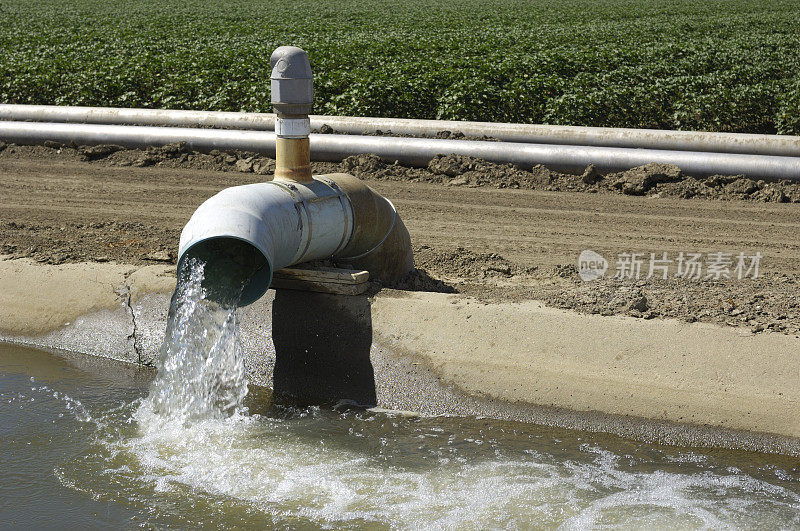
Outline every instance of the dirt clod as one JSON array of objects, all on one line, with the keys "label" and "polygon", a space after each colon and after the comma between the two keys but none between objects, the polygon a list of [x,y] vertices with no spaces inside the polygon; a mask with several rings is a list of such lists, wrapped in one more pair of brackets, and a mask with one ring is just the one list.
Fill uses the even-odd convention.
[{"label": "dirt clod", "polygon": [[485,253],[475,252],[459,246],[451,250],[434,249],[427,246],[421,246],[414,249],[416,263],[427,270],[443,276],[448,276],[475,279],[481,279],[489,277],[510,277],[515,275],[527,273],[529,269],[516,266],[496,253]]},{"label": "dirt clod", "polygon": [[173,261],[173,256],[168,251],[162,250],[157,250],[159,251],[154,251],[147,254],[144,257],[145,260],[161,262],[166,262],[168,263]]},{"label": "dirt clod", "polygon": [[665,164],[650,163],[646,165],[637,167],[621,173],[609,175],[607,179],[610,183],[611,187],[619,190],[628,195],[644,195],[658,184],[663,183],[675,182],[681,180],[681,171],[677,166]]},{"label": "dirt clod", "polygon": [[593,185],[602,180],[602,176],[599,172],[594,164],[590,164],[585,170],[581,177],[581,181],[585,184],[589,185]]},{"label": "dirt clod", "polygon": [[462,139],[466,138],[465,133],[458,131],[454,132],[447,130],[437,132],[434,136],[434,138],[439,139]]},{"label": "dirt clod", "polygon": [[348,157],[342,161],[341,165],[344,170],[362,174],[368,172],[372,172],[385,169],[386,165],[382,161],[378,155],[372,154],[367,154],[363,155],[360,155]]},{"label": "dirt clod", "polygon": [[123,146],[107,144],[85,147],[84,147],[79,150],[83,156],[85,160],[92,161],[104,158],[115,152],[125,150]]},{"label": "dirt clod", "polygon": [[235,166],[238,171],[247,173],[253,171],[253,165],[252,160],[241,159],[235,162]]},{"label": "dirt clod", "polygon": [[166,156],[178,156],[182,154],[190,153],[190,148],[189,150],[188,145],[184,140],[179,142],[171,143],[163,146],[159,148],[156,148],[159,153]]},{"label": "dirt clod", "polygon": [[628,310],[634,310],[640,312],[646,312],[649,308],[648,302],[646,297],[642,295],[635,298],[628,303]]},{"label": "dirt clod", "polygon": [[725,190],[728,194],[734,195],[747,196],[759,190],[759,186],[754,180],[747,178],[739,178],[723,186]]}]

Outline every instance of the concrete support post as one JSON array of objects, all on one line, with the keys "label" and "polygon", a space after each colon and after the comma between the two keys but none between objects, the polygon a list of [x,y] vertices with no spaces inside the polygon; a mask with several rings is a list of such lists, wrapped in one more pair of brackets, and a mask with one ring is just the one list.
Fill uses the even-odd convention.
[{"label": "concrete support post", "polygon": [[370,360],[372,341],[372,324],[370,302],[365,295],[350,296],[277,288],[272,308],[272,332],[276,353],[274,373],[274,391],[276,401],[299,405],[333,405],[344,401],[363,406],[374,406],[377,402],[373,367]]}]

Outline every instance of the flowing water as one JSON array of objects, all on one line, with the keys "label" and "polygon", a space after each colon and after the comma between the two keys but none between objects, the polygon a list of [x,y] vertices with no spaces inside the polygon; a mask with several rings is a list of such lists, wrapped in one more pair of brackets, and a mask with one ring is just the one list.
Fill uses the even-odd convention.
[{"label": "flowing water", "polygon": [[440,417],[424,418],[365,411],[268,406],[269,396],[261,389],[248,389],[236,335],[235,306],[204,299],[197,268],[177,293],[157,374],[112,362],[0,344],[0,527],[115,527],[212,526],[406,528],[581,528],[599,526],[675,528],[800,527],[800,459],[742,452],[682,449],[629,441],[614,437],[489,419]]},{"label": "flowing water", "polygon": [[[150,393],[137,412],[137,419],[142,426],[149,427],[153,423],[187,423],[226,417],[238,413],[248,389],[242,357],[242,348],[238,341],[236,312],[237,296],[228,296],[210,300],[204,287],[204,267],[202,263],[187,263],[172,299],[166,333],[157,362],[158,373],[151,387]],[[240,292],[241,282],[232,291]]]}]

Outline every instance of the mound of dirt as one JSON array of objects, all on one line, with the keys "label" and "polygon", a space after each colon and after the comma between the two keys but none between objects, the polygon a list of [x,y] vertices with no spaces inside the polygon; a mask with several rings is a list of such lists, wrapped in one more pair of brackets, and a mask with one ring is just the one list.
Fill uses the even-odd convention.
[{"label": "mound of dirt", "polygon": [[433,174],[442,177],[444,182],[451,186],[470,186],[474,187],[491,186],[499,188],[518,188],[537,189],[549,184],[552,178],[551,172],[542,166],[538,166],[531,171],[525,171],[512,164],[497,164],[473,157],[452,154],[450,155],[438,155],[429,162],[427,169]]},{"label": "mound of dirt", "polygon": [[769,273],[756,279],[736,280],[707,280],[689,281],[678,279],[651,279],[636,281],[624,281],[607,278],[592,282],[583,282],[578,277],[554,283],[551,289],[542,289],[539,297],[549,305],[595,314],[607,315],[622,314],[646,318],[675,318],[690,322],[698,321],[750,328],[753,333],[769,330],[795,335],[800,334],[800,304],[797,300],[796,294],[800,288],[800,275]]},{"label": "mound of dirt", "polygon": [[624,172],[602,175],[594,165],[589,165],[580,176],[554,172],[541,164],[526,170],[512,164],[500,164],[473,157],[452,154],[435,156],[425,169],[409,168],[396,163],[388,164],[375,154],[349,157],[331,171],[349,172],[363,179],[372,179],[438,183],[451,186],[486,187],[554,191],[560,192],[611,193],[639,196],[669,197],[687,199],[698,198],[720,200],[739,200],[769,202],[800,202],[800,183],[785,180],[778,182],[758,181],[741,176],[727,176],[715,175],[704,179],[684,175],[677,166],[653,163],[633,168]]},{"label": "mound of dirt", "polygon": [[[363,136],[377,136],[407,138],[426,138],[437,139],[460,140],[500,141],[499,139],[485,135],[466,135],[462,132],[445,130],[439,131],[433,134],[424,134],[394,133],[394,132],[377,129],[373,131],[363,131],[356,134]],[[312,133],[323,134],[355,134],[357,133],[347,133],[342,131],[338,131],[328,124],[324,124],[316,129],[312,129]]]},{"label": "mound of dirt", "polygon": [[[673,165],[651,163],[646,165],[637,167],[622,173],[614,174],[609,175],[605,182],[612,188],[619,190],[623,193],[629,195],[645,195],[651,190],[659,184],[676,182],[682,179],[681,171],[678,167]],[[600,182],[599,178],[594,182]]]},{"label": "mound of dirt", "polygon": [[[80,261],[104,262],[108,261],[129,262],[135,256],[138,260],[171,263],[177,262],[174,248],[181,231],[139,222],[106,221],[89,223],[63,223],[59,226],[28,222],[10,221],[1,228],[7,242],[0,246],[0,254],[10,255],[14,258],[30,258],[40,263],[57,264]],[[23,244],[10,242],[25,242]]]},{"label": "mound of dirt", "polygon": [[415,268],[402,278],[394,282],[385,284],[386,288],[408,291],[415,291],[445,293],[458,293],[455,287],[439,279],[432,276],[424,269]]},{"label": "mound of dirt", "polygon": [[105,166],[116,166],[185,168],[218,171],[234,171],[270,175],[274,172],[275,160],[256,153],[231,150],[227,151],[214,150],[208,153],[203,153],[190,150],[185,142],[177,142],[158,147],[152,147],[145,149],[132,149],[112,144],[107,144],[92,146],[80,146],[64,145],[48,141],[44,146],[23,146],[11,145],[10,155],[41,158],[55,155],[74,160],[81,160],[101,164]]},{"label": "mound of dirt", "polygon": [[665,279],[621,280],[607,277],[591,282],[582,281],[574,265],[560,265],[537,268],[526,268],[490,253],[481,253],[462,248],[450,251],[436,250],[423,246],[415,249],[415,261],[435,276],[445,278],[457,292],[473,296],[486,302],[508,300],[540,300],[549,306],[603,316],[622,315],[645,319],[672,318],[690,322],[705,322],[749,329],[752,333],[775,332],[800,336],[800,305],[795,294],[800,290],[800,274],[767,273],[756,279],[704,280],[690,281],[672,278]]},{"label": "mound of dirt", "polygon": [[141,167],[154,165],[170,167],[190,166],[194,168],[210,170],[233,171],[266,175],[274,173],[275,164],[274,160],[254,153],[235,151],[225,152],[214,150],[209,153],[200,153],[189,150],[185,142],[177,142],[160,147],[143,150],[119,150],[112,153],[106,158],[107,162],[112,165]]},{"label": "mound of dirt", "polygon": [[[436,183],[450,186],[506,188],[563,192],[610,193],[639,196],[770,202],[800,202],[800,183],[789,181],[770,182],[738,176],[715,176],[700,178],[684,175],[677,166],[652,163],[621,172],[603,175],[591,164],[579,175],[558,173],[540,164],[527,169],[511,164],[500,164],[473,157],[452,154],[435,156],[425,168],[414,168],[383,160],[375,153],[348,157],[340,163],[311,163],[315,174],[346,172],[366,180],[382,180]],[[65,146],[50,142],[45,146],[19,146],[11,144],[0,147],[0,156],[45,158],[50,157],[63,157],[111,166],[153,166],[251,173],[268,176],[274,173],[275,161],[260,154],[240,151],[214,151],[207,153],[190,151],[184,141],[156,148],[130,149],[115,145],[83,146]]]},{"label": "mound of dirt", "polygon": [[530,273],[536,269],[517,266],[496,253],[487,253],[475,252],[460,246],[453,249],[443,250],[423,245],[414,248],[415,263],[438,276],[474,280],[492,278],[507,278]]},{"label": "mound of dirt", "polygon": [[406,181],[441,182],[441,179],[436,178],[424,169],[414,168],[401,165],[399,163],[389,164],[382,160],[378,155],[371,154],[347,157],[339,164],[318,165],[317,163],[312,163],[312,168],[324,171],[328,168],[335,172],[345,172],[366,180],[374,179],[383,180]]}]

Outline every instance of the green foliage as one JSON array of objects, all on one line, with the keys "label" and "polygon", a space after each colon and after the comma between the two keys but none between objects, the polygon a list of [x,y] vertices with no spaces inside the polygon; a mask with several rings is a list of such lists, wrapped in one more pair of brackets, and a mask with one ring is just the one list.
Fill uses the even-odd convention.
[{"label": "green foliage", "polygon": [[800,135],[800,76],[797,76],[790,87],[781,98],[780,104],[777,115],[777,129],[779,134],[783,134]]},{"label": "green foliage", "polygon": [[278,45],[295,44],[308,50],[316,73],[316,113],[325,114],[425,118],[800,134],[800,4],[794,0],[672,0],[566,0],[556,3],[543,0],[463,0],[456,2],[365,0],[297,0],[278,2],[274,0],[131,0],[122,3],[103,0],[4,0],[0,12],[0,102],[225,110],[269,111],[269,54]]}]

